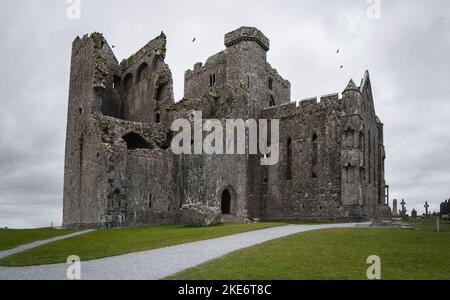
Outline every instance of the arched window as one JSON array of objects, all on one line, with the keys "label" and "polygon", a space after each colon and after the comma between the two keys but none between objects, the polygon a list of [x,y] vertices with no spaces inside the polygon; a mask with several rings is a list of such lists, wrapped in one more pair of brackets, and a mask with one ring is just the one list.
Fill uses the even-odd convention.
[{"label": "arched window", "polygon": [[115,189],[112,194],[108,197],[110,200],[109,205],[109,209],[112,210],[116,211],[120,209],[121,207],[121,193],[119,189]]},{"label": "arched window", "polygon": [[156,90],[156,94],[155,97],[156,101],[162,101],[167,99],[169,93],[168,88],[168,84],[166,83],[163,83],[159,84]]},{"label": "arched window", "polygon": [[113,77],[113,89],[118,89],[120,88],[121,78],[119,76],[115,75]]},{"label": "arched window", "polygon": [[138,83],[142,81],[143,80],[147,79],[147,78],[149,74],[149,69],[148,64],[144,62],[144,63],[141,64],[138,69],[136,79],[136,83]]},{"label": "arched window", "polygon": [[159,112],[158,111],[155,115],[155,123],[157,124],[161,123],[161,116]]},{"label": "arched window", "polygon": [[128,151],[129,150],[144,149],[152,149],[152,147],[150,143],[146,141],[143,137],[136,133],[132,132],[131,132],[122,137],[122,139],[126,142]]},{"label": "arched window", "polygon": [[287,140],[287,146],[286,151],[287,149],[286,169],[286,180],[292,180],[292,139],[289,137]]},{"label": "arched window", "polygon": [[344,169],[344,182],[347,184],[352,183],[354,182],[354,178],[355,174],[354,173],[354,169],[351,165],[347,164],[346,166],[345,164],[343,171]]},{"label": "arched window", "polygon": [[153,72],[157,70],[160,60],[160,59],[159,55],[155,55],[153,58],[152,63],[152,70]]},{"label": "arched window", "polygon": [[227,215],[231,214],[231,194],[229,190],[227,189],[226,189],[222,192],[221,203],[221,210],[222,214]]},{"label": "arched window", "polygon": [[125,91],[127,91],[131,88],[133,79],[133,77],[131,73],[127,73],[129,74],[126,74],[123,80],[123,86]]},{"label": "arched window", "polygon": [[354,168],[351,166],[350,166],[347,168],[348,172],[347,183],[354,183],[354,176],[355,176],[354,172]]}]

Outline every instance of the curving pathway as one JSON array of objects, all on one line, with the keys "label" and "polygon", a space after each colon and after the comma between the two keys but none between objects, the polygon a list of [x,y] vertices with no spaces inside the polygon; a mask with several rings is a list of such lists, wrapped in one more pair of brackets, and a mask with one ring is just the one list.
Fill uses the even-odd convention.
[{"label": "curving pathway", "polygon": [[[302,232],[321,229],[338,228],[349,228],[361,225],[356,223],[346,224],[304,225],[291,225],[258,230],[229,236],[202,241],[188,243],[169,247],[134,253],[84,262],[81,263],[81,278],[92,280],[157,280],[219,257],[231,252],[259,244],[271,240]],[[64,264],[13,268],[0,267],[0,280],[13,280],[17,279],[38,280],[60,280],[67,279],[66,274],[68,265]]]},{"label": "curving pathway", "polygon": [[66,235],[64,235],[52,238],[45,240],[36,241],[28,244],[18,246],[18,247],[11,249],[3,251],[0,251],[0,259],[10,255],[18,253],[34,248],[38,247],[42,245],[50,243],[56,241],[73,237],[88,233],[89,232],[94,231],[92,230],[84,230],[86,231],[81,231],[74,233]]}]

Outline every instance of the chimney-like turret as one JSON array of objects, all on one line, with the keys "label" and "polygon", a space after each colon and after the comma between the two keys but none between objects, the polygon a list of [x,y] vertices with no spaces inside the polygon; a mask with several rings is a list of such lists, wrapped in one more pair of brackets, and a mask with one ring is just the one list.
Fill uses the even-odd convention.
[{"label": "chimney-like turret", "polygon": [[262,47],[265,51],[269,51],[270,47],[270,41],[261,31],[256,28],[252,27],[241,27],[226,34],[225,37],[225,46],[228,48],[239,43],[243,41],[251,41],[255,42]]}]

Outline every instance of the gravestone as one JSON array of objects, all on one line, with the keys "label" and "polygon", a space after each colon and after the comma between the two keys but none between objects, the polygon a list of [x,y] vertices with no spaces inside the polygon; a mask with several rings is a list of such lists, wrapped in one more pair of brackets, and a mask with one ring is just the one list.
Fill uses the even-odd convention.
[{"label": "gravestone", "polygon": [[400,203],[402,207],[402,208],[400,212],[400,216],[402,217],[406,217],[407,215],[406,203],[404,199],[403,198],[401,203]]},{"label": "gravestone", "polygon": [[418,214],[416,210],[414,208],[411,213],[412,218],[417,218]]},{"label": "gravestone", "polygon": [[425,212],[426,216],[429,216],[429,213],[428,208],[430,207],[428,203],[429,202],[425,202],[425,205],[424,205],[426,213]]},{"label": "gravestone", "polygon": [[395,199],[393,201],[393,206],[392,213],[394,217],[397,217],[399,215],[398,210],[398,201],[399,200]]}]

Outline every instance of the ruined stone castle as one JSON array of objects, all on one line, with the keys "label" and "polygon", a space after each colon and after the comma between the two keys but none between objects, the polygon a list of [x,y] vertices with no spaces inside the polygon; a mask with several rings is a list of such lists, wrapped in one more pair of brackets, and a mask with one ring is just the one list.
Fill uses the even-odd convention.
[{"label": "ruined stone castle", "polygon": [[[75,39],[72,50],[64,181],[64,227],[87,228],[179,223],[181,205],[200,202],[212,207],[219,207],[226,220],[242,220],[246,218],[283,219],[364,220],[387,216],[389,211],[387,187],[384,176],[385,149],[383,143],[383,125],[376,115],[368,71],[358,87],[351,79],[343,92],[305,100],[295,103],[290,100],[290,82],[283,78],[266,60],[270,46],[269,39],[256,28],[242,27],[225,35],[226,49],[210,57],[204,64],[198,63],[185,73],[184,96],[179,102],[174,101],[171,71],[165,62],[166,50],[166,36],[162,33],[129,58],[119,63],[102,34],[96,33]],[[260,155],[176,155],[171,151],[172,123],[177,118],[192,118],[192,111],[202,111],[204,119],[280,119],[280,157],[278,165],[261,166]]]}]

